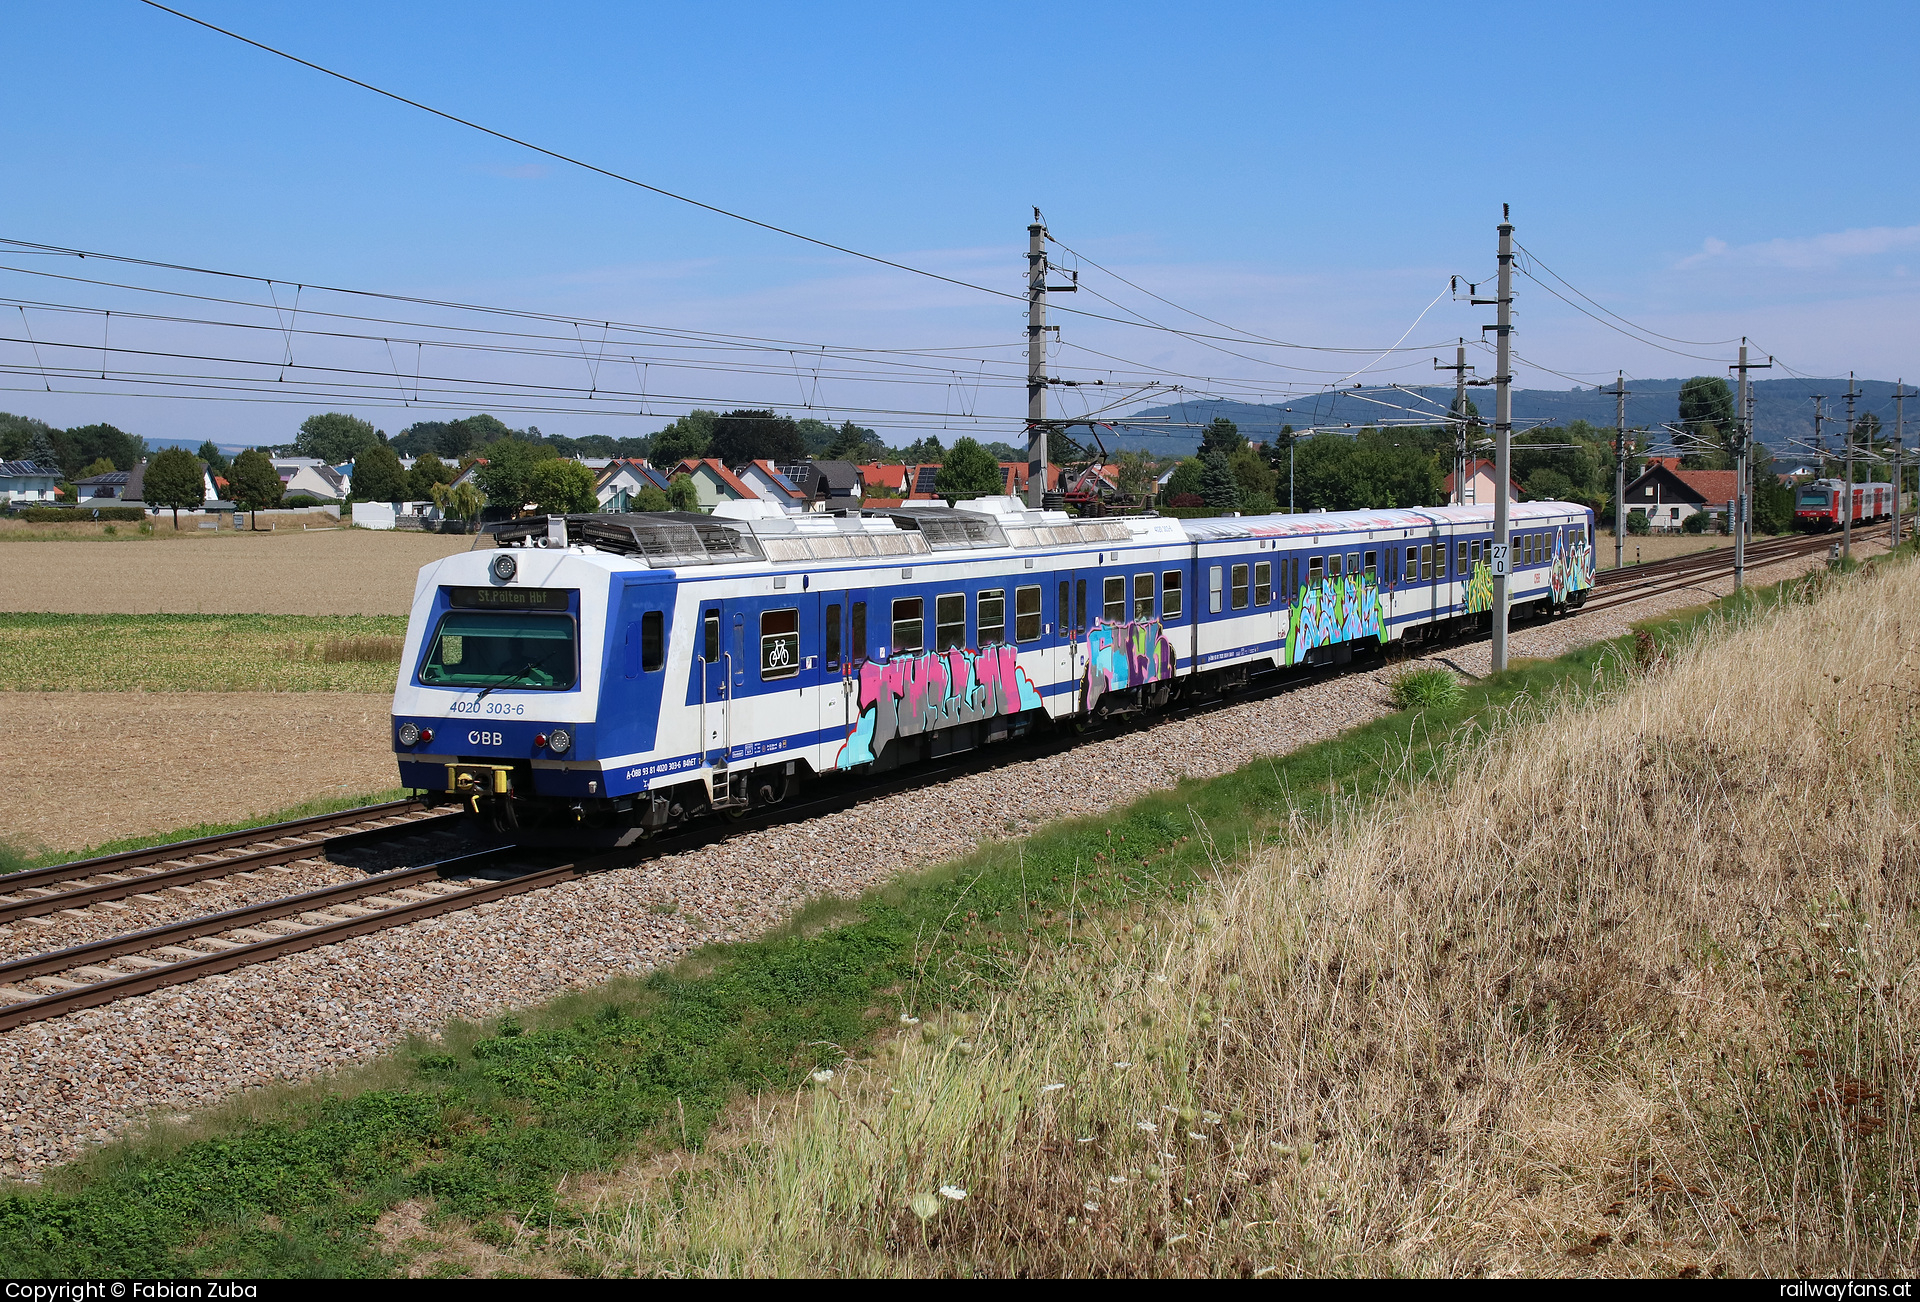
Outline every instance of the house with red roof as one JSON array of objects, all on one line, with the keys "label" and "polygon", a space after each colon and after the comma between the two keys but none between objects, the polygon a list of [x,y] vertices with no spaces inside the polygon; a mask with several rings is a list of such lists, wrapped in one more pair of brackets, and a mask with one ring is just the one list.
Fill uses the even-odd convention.
[{"label": "house with red roof", "polygon": [[693,481],[701,510],[710,512],[723,501],[764,500],[757,492],[716,458],[689,458],[678,463],[670,473],[670,479],[685,475]]},{"label": "house with red roof", "polygon": [[[1450,471],[1444,484],[1450,505],[1492,505],[1495,499],[1497,483],[1496,462],[1483,458],[1470,462],[1463,482],[1464,494],[1456,492],[1455,477]],[[1519,501],[1523,495],[1518,481],[1510,478],[1510,501]]]},{"label": "house with red roof", "polygon": [[1626,486],[1623,500],[1629,513],[1645,514],[1652,529],[1666,531],[1679,529],[1690,515],[1704,511],[1718,523],[1722,521],[1738,491],[1738,473],[1731,470],[1682,470],[1677,457],[1650,458],[1643,472]]}]

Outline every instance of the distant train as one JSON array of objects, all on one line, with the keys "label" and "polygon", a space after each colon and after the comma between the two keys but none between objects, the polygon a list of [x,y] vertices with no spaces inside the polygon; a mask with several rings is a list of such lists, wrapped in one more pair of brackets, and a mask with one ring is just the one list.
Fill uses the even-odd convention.
[{"label": "distant train", "polygon": [[[1488,627],[1493,601],[1491,507],[1453,507],[1182,520],[1149,516],[1082,521],[1006,498],[787,516],[762,503],[730,503],[714,514],[640,513],[525,518],[497,529],[498,550],[474,550],[427,565],[417,579],[391,724],[402,784],[461,802],[503,829],[551,817],[645,833],[712,812],[735,814],[787,800],[809,776],[882,770],[1055,726],[1083,729],[1111,716],[1157,710],[1184,696],[1228,692],[1261,671],[1348,662],[1358,651]],[[1517,616],[1577,610],[1594,583],[1593,512],[1577,504],[1536,501],[1511,507],[1511,599]]]},{"label": "distant train", "polygon": [[[1845,521],[1843,502],[1847,487],[1844,480],[1833,478],[1812,481],[1801,486],[1796,499],[1795,518],[1801,527],[1817,531],[1839,528]],[[1890,518],[1894,505],[1892,483],[1855,483],[1851,494],[1853,523],[1858,524]]]}]

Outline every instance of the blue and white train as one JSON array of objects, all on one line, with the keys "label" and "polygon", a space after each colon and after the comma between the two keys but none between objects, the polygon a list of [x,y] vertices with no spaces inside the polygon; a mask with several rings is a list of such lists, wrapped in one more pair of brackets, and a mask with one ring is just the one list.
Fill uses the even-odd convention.
[{"label": "blue and white train", "polygon": [[[1493,597],[1491,507],[1453,507],[1182,520],[1149,516],[1086,521],[1026,508],[1014,498],[984,498],[960,508],[917,504],[867,512],[785,515],[762,503],[731,503],[712,515],[668,513],[532,517],[498,529],[495,550],[474,550],[427,565],[417,578],[391,729],[403,785],[467,804],[501,828],[552,820],[652,831],[715,811],[733,814],[787,800],[809,776],[875,771],[993,743],[1047,725],[1083,728],[1112,715],[1156,709],[1183,695],[1228,692],[1261,671],[1347,662],[1357,653],[1486,627]],[[1537,501],[1511,507],[1511,599],[1517,617],[1577,610],[1594,582],[1593,512],[1576,504]]]}]

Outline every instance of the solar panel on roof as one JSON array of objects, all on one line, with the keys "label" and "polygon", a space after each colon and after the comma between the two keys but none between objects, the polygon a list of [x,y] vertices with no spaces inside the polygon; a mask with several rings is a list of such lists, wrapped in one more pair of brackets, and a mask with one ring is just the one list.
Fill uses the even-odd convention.
[{"label": "solar panel on roof", "polygon": [[917,469],[913,492],[932,495],[936,490],[936,479],[940,467],[934,466],[922,466]]}]

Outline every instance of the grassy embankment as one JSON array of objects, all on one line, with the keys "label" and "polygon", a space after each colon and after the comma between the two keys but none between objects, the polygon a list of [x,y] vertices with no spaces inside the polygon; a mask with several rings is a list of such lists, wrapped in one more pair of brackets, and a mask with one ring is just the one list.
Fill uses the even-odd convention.
[{"label": "grassy embankment", "polygon": [[[1871,859],[1851,879],[1778,877],[1807,839],[1702,835],[1786,781],[1801,805],[1765,804],[1765,818],[1804,818],[1808,789],[1884,803],[1848,691],[1911,669],[1885,660],[1876,597],[1915,576],[1911,568],[1716,640],[1818,636],[1812,652],[1751,662],[1792,672],[1833,655],[1840,679],[1813,704],[1856,740],[1807,753],[1788,684],[1741,687],[1773,712],[1756,728],[1726,692],[1726,654],[1673,647],[1674,663],[1604,646],[1473,686],[1459,705],[1394,717],[1324,744],[1002,846],[856,902],[822,904],[780,936],[702,953],[674,972],[587,992],[314,1086],[250,1095],[199,1121],[110,1148],[0,1203],[0,1267],[10,1274],[341,1273],[398,1268],[374,1224],[397,1205],[421,1211],[431,1234],[508,1249],[508,1266],[575,1270],[1183,1272],[1649,1268],[1689,1253],[1702,1263],[1860,1262],[1913,1200],[1903,1093],[1869,999],[1821,957],[1894,901]],[[1753,1009],[1739,1002],[1751,899],[1774,899],[1757,979],[1785,983]],[[1585,1226],[1620,1211],[1607,1249]],[[1720,759],[1738,759],[1745,785],[1717,780]],[[1901,962],[1905,936],[1872,961]]]},{"label": "grassy embankment", "polygon": [[299,691],[391,692],[406,625],[405,616],[193,615],[96,615],[8,614],[0,624],[0,688],[28,691],[139,691],[162,692]]}]

